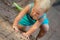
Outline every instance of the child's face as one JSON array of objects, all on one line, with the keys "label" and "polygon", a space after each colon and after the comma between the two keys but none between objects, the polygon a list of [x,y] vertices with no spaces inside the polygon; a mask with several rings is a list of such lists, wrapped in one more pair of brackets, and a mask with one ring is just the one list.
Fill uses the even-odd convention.
[{"label": "child's face", "polygon": [[36,20],[37,20],[43,15],[44,11],[44,10],[40,8],[35,8],[35,6],[32,10],[31,17]]}]

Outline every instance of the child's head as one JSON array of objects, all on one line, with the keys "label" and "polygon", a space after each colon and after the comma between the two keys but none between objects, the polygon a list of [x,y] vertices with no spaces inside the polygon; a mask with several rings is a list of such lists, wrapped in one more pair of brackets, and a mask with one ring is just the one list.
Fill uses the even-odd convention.
[{"label": "child's head", "polygon": [[34,6],[32,10],[31,15],[33,18],[33,19],[37,20],[41,17],[39,16],[42,16],[44,12],[48,12],[46,11],[50,8],[51,4],[50,6],[50,0],[34,0]]}]

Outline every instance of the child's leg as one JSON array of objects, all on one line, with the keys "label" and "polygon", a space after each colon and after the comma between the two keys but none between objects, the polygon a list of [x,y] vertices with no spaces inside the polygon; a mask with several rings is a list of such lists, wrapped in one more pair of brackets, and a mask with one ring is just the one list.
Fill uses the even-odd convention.
[{"label": "child's leg", "polygon": [[47,24],[43,24],[40,28],[39,34],[37,35],[36,39],[43,37],[48,31],[49,29],[49,25]]},{"label": "child's leg", "polygon": [[26,32],[25,28],[27,27],[20,25],[16,26],[18,27],[18,29],[24,32]]}]

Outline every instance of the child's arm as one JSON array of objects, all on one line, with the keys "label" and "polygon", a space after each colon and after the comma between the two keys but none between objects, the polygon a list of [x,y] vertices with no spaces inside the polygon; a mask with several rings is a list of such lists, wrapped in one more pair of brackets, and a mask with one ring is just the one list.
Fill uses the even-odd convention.
[{"label": "child's arm", "polygon": [[15,19],[13,25],[13,26],[17,26],[19,20],[29,11],[30,7],[28,4],[18,15]]},{"label": "child's arm", "polygon": [[42,19],[35,21],[37,22],[33,25],[32,26],[26,33],[26,35],[30,36],[30,35],[36,31],[36,29],[38,29],[42,23],[43,19],[42,17]]}]

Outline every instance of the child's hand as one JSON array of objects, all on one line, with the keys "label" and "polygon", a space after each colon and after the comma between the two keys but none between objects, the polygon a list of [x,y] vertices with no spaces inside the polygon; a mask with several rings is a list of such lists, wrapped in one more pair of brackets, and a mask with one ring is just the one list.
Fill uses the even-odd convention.
[{"label": "child's hand", "polygon": [[22,33],[25,38],[29,39],[29,37],[26,33]]},{"label": "child's hand", "polygon": [[13,26],[13,30],[14,28],[15,32],[18,32],[20,30],[16,27],[18,26]]}]

